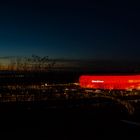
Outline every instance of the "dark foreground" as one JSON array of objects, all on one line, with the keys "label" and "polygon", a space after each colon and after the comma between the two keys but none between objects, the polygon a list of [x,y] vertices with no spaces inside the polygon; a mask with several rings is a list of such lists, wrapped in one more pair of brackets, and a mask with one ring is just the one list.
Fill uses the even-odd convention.
[{"label": "dark foreground", "polygon": [[[126,109],[120,103],[119,105],[111,101],[111,99],[97,99],[97,98],[89,100],[90,99],[78,100],[74,100],[70,101],[66,100],[59,101],[55,100],[49,102],[47,97],[47,101],[43,102],[42,100],[40,103],[37,97],[37,102],[21,102],[16,102],[20,100],[16,100],[12,103],[8,102],[6,103],[4,102],[0,103],[0,138],[7,137],[11,139],[22,139],[20,138],[29,139],[27,138],[34,139],[59,139],[69,140],[77,139],[75,140],[84,139],[90,139],[101,138],[105,139],[112,138],[110,139],[119,138],[117,139],[126,138],[136,138],[140,137],[139,133],[140,125],[132,123],[127,123],[127,120],[133,121],[138,120],[140,123],[140,116],[137,112],[137,117],[133,117],[129,115]],[[79,77],[80,73],[59,73],[32,73],[23,73],[19,72],[15,74],[10,72],[6,73],[5,72],[1,74],[0,80],[1,92],[1,96],[2,100],[5,99],[5,95],[8,99],[9,95],[21,95],[21,93],[26,91],[25,88],[28,85],[41,85],[45,83],[52,84],[55,80],[55,84],[60,83],[65,83],[78,82]],[[35,92],[37,96],[41,92],[35,89],[33,91],[29,90],[27,95]],[[53,87],[54,90],[60,87]],[[15,85],[16,90],[12,89]],[[48,95],[48,91],[44,96]],[[53,91],[49,92],[53,94]],[[136,119],[130,119],[132,118],[138,118]],[[18,87],[22,87],[21,89]],[[57,91],[60,92],[60,90]]]},{"label": "dark foreground", "polygon": [[140,137],[139,133],[140,127],[139,125],[132,124],[123,122],[122,120],[128,120],[130,119],[129,115],[125,112],[120,111],[120,107],[112,105],[109,107],[106,106],[102,107],[95,106],[93,107],[85,106],[87,107],[69,107],[71,108],[62,107],[42,108],[38,102],[35,107],[26,104],[1,104],[0,109],[0,117],[1,123],[0,121],[1,134],[4,134],[4,137],[16,138],[20,139],[24,137],[25,139],[30,137],[40,139],[44,138],[55,139],[83,139],[106,138],[112,138],[110,139],[119,138],[133,138]]}]

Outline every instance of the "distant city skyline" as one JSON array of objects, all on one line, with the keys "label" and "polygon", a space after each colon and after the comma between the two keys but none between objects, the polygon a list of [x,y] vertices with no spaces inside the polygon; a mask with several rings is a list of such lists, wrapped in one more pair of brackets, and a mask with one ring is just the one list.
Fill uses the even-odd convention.
[{"label": "distant city skyline", "polygon": [[[136,73],[134,72],[140,73],[140,61],[124,60],[123,61],[117,60],[90,60],[82,59],[84,60],[78,59],[63,59],[61,58],[57,59],[53,59],[49,57],[48,61],[46,61],[47,63],[40,63],[41,64],[39,67],[38,63],[39,64],[38,62],[34,61],[29,61],[28,63],[27,59],[32,59],[32,56],[28,57],[23,57],[17,56],[19,57],[13,56],[7,56],[3,57],[0,57],[0,70],[39,70],[43,69],[46,70],[43,68],[44,66],[49,69],[51,68],[45,64],[51,64],[55,63],[54,64],[52,67],[53,70],[57,70],[61,71],[61,70],[77,72],[88,72],[103,73],[107,73],[105,72],[112,73],[119,73],[123,72],[128,73]],[[44,57],[40,56],[41,59]]]}]

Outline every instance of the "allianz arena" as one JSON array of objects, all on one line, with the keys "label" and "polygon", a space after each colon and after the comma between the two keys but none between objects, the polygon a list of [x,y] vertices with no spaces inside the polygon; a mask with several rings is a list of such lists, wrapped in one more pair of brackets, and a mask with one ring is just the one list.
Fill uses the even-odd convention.
[{"label": "allianz arena", "polygon": [[140,90],[140,75],[114,75],[112,76],[108,75],[104,76],[90,75],[82,75],[79,80],[80,84],[81,87],[84,88],[100,89],[117,90],[128,90],[132,89],[131,90],[135,89],[136,90]]}]

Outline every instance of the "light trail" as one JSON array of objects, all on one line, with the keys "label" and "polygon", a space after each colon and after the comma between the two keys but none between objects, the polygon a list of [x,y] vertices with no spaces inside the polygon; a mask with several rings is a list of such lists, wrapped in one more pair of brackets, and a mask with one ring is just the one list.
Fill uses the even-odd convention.
[{"label": "light trail", "polygon": [[120,120],[123,122],[131,125],[140,126],[140,123],[131,121],[125,120]]}]

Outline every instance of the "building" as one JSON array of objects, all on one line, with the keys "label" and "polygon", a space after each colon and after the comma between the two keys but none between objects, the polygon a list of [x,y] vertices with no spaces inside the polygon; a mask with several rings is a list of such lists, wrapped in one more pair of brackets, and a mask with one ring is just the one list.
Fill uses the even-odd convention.
[{"label": "building", "polygon": [[83,88],[101,89],[116,90],[131,90],[135,89],[136,90],[140,90],[140,75],[115,75],[111,76],[107,75],[105,76],[89,75],[83,75],[79,77],[80,86]]}]

